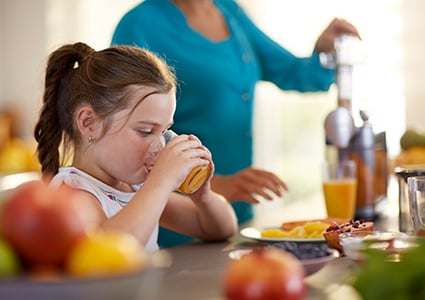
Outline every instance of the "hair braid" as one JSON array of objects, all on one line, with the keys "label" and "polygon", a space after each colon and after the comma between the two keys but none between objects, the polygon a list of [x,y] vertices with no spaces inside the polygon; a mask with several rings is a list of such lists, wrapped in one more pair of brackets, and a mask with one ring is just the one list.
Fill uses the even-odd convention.
[{"label": "hair braid", "polygon": [[57,109],[62,106],[58,101],[73,101],[71,97],[67,97],[63,100],[61,98],[65,92],[62,90],[67,89],[70,78],[86,56],[95,51],[91,48],[83,43],[77,43],[73,45],[66,45],[56,50],[49,56],[46,70],[45,83],[45,89],[43,97],[43,105],[41,109],[39,120],[35,127],[34,134],[35,139],[38,143],[37,150],[37,157],[41,164],[43,174],[48,175],[52,175],[56,174],[60,165],[60,147],[64,138],[64,147],[66,148],[67,135],[73,135],[72,112],[68,111],[69,116],[62,116],[63,109]]}]

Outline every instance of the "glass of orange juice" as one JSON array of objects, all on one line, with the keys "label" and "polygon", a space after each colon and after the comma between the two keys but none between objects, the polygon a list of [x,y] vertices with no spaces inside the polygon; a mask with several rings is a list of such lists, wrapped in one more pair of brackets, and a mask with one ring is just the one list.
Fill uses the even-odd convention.
[{"label": "glass of orange juice", "polygon": [[[203,166],[198,166],[193,168],[179,187],[177,191],[189,195],[197,191],[204,183],[208,178],[210,174],[211,170],[211,165],[205,165]],[[165,143],[168,143],[172,139],[178,136],[173,130],[168,130],[163,133]]]},{"label": "glass of orange juice", "polygon": [[328,217],[333,217],[353,219],[355,215],[357,186],[356,162],[352,160],[344,160],[333,163],[331,162],[325,162],[323,176],[323,190],[327,213]]}]

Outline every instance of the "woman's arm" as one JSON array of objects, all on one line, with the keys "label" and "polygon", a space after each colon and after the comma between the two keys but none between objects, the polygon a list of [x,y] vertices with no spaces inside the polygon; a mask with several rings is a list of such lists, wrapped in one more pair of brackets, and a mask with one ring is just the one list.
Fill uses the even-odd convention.
[{"label": "woman's arm", "polygon": [[226,1],[221,3],[222,9],[234,18],[238,22],[233,22],[233,33],[244,52],[253,51],[253,55],[258,59],[262,74],[262,80],[273,82],[280,88],[284,90],[294,90],[304,92],[326,91],[334,81],[334,71],[323,67],[320,62],[318,54],[315,50],[310,57],[297,57],[272,39],[261,30],[257,26],[245,12],[244,10],[233,1]]}]

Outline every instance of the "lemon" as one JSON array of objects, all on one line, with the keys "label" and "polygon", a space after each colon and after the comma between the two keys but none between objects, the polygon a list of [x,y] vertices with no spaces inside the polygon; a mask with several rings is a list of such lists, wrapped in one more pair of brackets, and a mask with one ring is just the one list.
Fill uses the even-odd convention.
[{"label": "lemon", "polygon": [[323,233],[329,225],[329,224],[321,222],[308,222],[303,225],[295,226],[291,230],[287,231],[279,228],[272,228],[266,229],[261,232],[261,237],[266,238],[297,238],[301,239],[306,238],[323,238]]},{"label": "lemon", "polygon": [[302,226],[297,226],[290,230],[289,233],[291,238],[304,238],[306,237],[306,233],[304,227]]},{"label": "lemon", "polygon": [[314,239],[323,238],[323,232],[321,232],[315,231],[317,232],[312,232],[307,234],[306,238],[310,239]]},{"label": "lemon", "polygon": [[20,273],[21,269],[21,267],[19,259],[17,255],[12,247],[7,241],[2,238],[0,238],[0,278],[12,277]]},{"label": "lemon", "polygon": [[146,264],[145,254],[143,248],[135,238],[130,234],[118,231],[95,231],[78,242],[71,250],[66,263],[67,272],[71,275],[80,277],[85,276],[98,276],[123,274],[142,270]]},{"label": "lemon", "polygon": [[321,235],[329,226],[329,224],[321,222],[307,222],[304,226],[304,230],[305,230],[307,234],[318,233]]},{"label": "lemon", "polygon": [[271,229],[266,229],[261,232],[261,237],[266,238],[285,238],[289,237],[289,236],[288,232],[281,229],[275,228],[269,228]]}]

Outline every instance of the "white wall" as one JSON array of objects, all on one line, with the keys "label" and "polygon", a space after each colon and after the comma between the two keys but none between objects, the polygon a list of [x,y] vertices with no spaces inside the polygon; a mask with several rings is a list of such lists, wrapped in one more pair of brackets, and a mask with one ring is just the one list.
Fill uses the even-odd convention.
[{"label": "white wall", "polygon": [[46,13],[45,0],[32,1],[20,0],[4,0],[0,2],[1,33],[0,60],[0,103],[1,107],[9,105],[17,105],[22,114],[24,120],[23,129],[24,134],[28,135],[32,133],[32,129],[39,107],[41,92],[41,79],[43,75],[43,63],[46,53],[46,32],[44,23]]},{"label": "white wall", "polygon": [[22,133],[25,138],[32,139],[33,128],[37,118],[41,101],[45,66],[47,55],[57,47],[65,43],[79,41],[85,41],[97,49],[101,49],[109,44],[113,28],[123,13],[139,1],[133,0],[76,0],[72,1],[66,0],[0,0],[0,109],[11,105],[18,108],[24,122],[22,126]]},{"label": "white wall", "polygon": [[403,69],[403,76],[405,87],[405,96],[407,101],[406,106],[406,112],[407,126],[417,128],[425,133],[425,86],[424,82],[425,74],[425,22],[424,18],[425,8],[425,1],[418,0],[414,1],[405,0],[401,9],[403,16],[403,25],[404,31],[401,40],[404,45],[411,45],[408,47],[404,48]]}]

